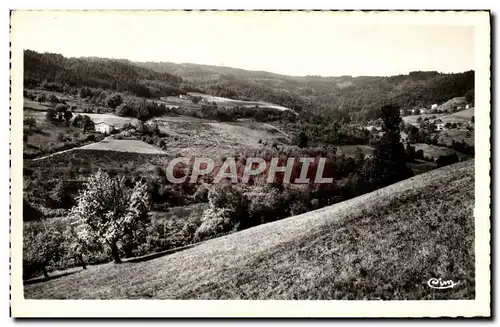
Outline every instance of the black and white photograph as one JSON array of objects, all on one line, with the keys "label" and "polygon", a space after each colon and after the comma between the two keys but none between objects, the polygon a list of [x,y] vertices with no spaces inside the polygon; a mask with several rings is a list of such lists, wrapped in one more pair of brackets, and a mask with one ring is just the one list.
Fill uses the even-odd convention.
[{"label": "black and white photograph", "polygon": [[[16,316],[254,316],[363,317],[490,316],[490,13],[486,11],[362,11],[183,11],[15,10],[11,12],[11,226],[12,314]],[[83,302],[45,300],[93,300]]]}]

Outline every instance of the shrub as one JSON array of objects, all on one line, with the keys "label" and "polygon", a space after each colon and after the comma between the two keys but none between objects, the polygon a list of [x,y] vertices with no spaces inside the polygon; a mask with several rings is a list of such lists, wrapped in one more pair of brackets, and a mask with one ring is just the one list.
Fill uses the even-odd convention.
[{"label": "shrub", "polygon": [[132,114],[132,109],[128,104],[124,103],[122,103],[117,107],[115,111],[117,115],[122,116],[131,116]]},{"label": "shrub", "polygon": [[436,160],[436,162],[438,167],[442,167],[448,165],[459,162],[459,158],[458,157],[455,153],[447,155],[441,156]]},{"label": "shrub", "polygon": [[25,225],[23,229],[23,279],[27,279],[35,275],[40,272],[43,272],[44,276],[48,277],[47,266],[54,266],[56,261],[58,261],[64,254],[63,242],[64,242],[63,236],[60,231],[44,228],[38,224],[36,225]]},{"label": "shrub", "polygon": [[280,195],[277,189],[266,185],[267,186],[259,186],[251,187],[245,194],[249,202],[248,209],[248,214],[249,216],[248,221],[242,222],[244,228],[276,220],[287,215],[282,208]]},{"label": "shrub", "polygon": [[415,154],[415,159],[422,159],[423,161],[424,157],[424,153],[422,149],[420,149],[416,151]]},{"label": "shrub", "polygon": [[53,94],[49,94],[51,95],[48,95],[46,100],[50,102],[55,104],[58,103],[59,103],[59,99]]},{"label": "shrub", "polygon": [[123,100],[122,99],[121,95],[117,93],[107,96],[106,103],[110,108],[114,109],[121,105]]},{"label": "shrub", "polygon": [[221,236],[237,228],[236,223],[232,218],[232,211],[228,209],[224,208],[219,208],[211,206],[204,212],[201,225],[197,229],[193,238],[197,241],[208,239]]},{"label": "shrub", "polygon": [[248,201],[246,197],[243,192],[244,186],[242,185],[236,185],[238,186],[230,185],[219,184],[211,187],[208,193],[208,199],[211,206],[217,208],[223,208],[235,213],[237,215],[241,214],[247,211],[248,205]]}]

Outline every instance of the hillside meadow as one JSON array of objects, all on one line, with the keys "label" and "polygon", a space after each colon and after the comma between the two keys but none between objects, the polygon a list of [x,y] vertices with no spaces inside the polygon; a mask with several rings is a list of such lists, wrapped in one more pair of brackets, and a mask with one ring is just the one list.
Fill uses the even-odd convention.
[{"label": "hillside meadow", "polygon": [[[143,262],[91,266],[77,273],[48,281],[24,286],[25,297],[29,299],[333,299],[356,300],[404,300],[475,299],[474,250],[474,162],[470,160],[428,172],[361,196],[325,208],[210,240],[180,252]],[[431,289],[427,284],[430,278],[450,279],[460,283],[457,287],[444,290]]]}]

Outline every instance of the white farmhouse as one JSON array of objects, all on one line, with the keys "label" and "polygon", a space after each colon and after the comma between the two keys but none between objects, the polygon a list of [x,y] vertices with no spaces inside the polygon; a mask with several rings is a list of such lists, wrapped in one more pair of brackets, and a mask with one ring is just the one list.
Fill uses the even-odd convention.
[{"label": "white farmhouse", "polygon": [[108,134],[112,133],[114,130],[115,129],[113,125],[105,123],[106,122],[102,122],[95,124],[95,129],[96,131],[101,133]]},{"label": "white farmhouse", "polygon": [[431,109],[437,109],[438,105],[437,104],[433,104],[431,107]]}]

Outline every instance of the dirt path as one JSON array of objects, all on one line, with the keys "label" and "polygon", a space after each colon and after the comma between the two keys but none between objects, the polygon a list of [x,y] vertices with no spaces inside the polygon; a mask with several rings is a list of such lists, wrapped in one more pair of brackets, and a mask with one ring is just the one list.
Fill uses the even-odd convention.
[{"label": "dirt path", "polygon": [[288,141],[291,141],[291,139],[288,134],[276,127],[268,123],[264,123],[264,125],[265,125],[272,128],[280,133],[285,136]]}]

